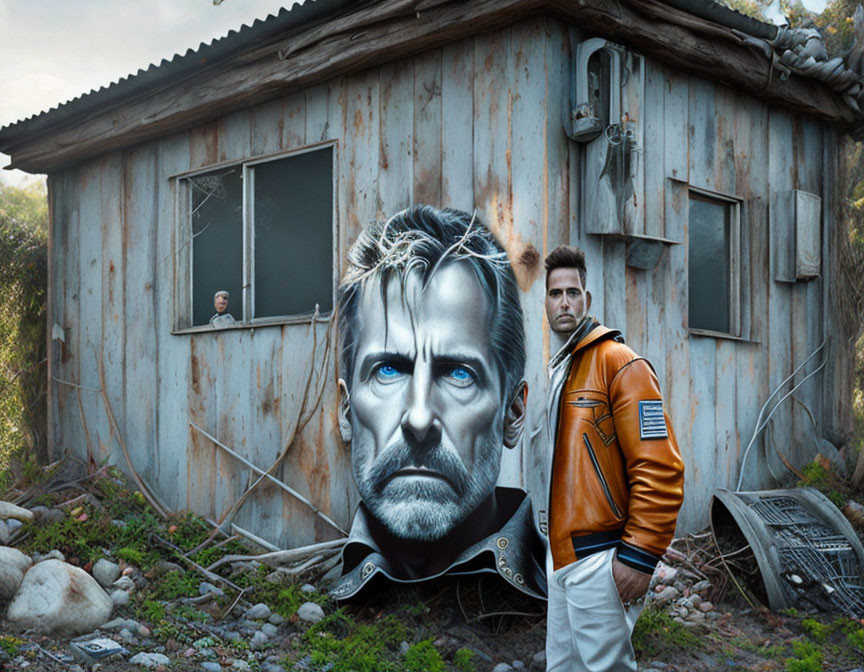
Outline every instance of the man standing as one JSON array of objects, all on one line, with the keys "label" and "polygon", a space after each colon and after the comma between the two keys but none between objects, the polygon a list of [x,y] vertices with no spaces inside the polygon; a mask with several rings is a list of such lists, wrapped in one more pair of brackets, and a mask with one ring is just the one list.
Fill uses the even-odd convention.
[{"label": "man standing", "polygon": [[340,433],[350,449],[355,480],[361,499],[343,555],[342,575],[331,593],[339,599],[349,599],[372,583],[424,581],[444,574],[497,573],[506,583],[529,596],[544,596],[543,545],[532,524],[531,502],[520,488],[496,487],[503,449],[518,446],[525,416],[524,335],[518,287],[505,251],[481,222],[464,212],[416,205],[364,230],[349,252],[348,267],[340,287],[339,314],[340,352]]},{"label": "man standing", "polygon": [[673,536],[683,495],[683,464],[671,426],[665,414],[657,378],[650,364],[625,345],[620,332],[604,326],[588,315],[592,296],[585,290],[586,270],[584,254],[579,248],[558,247],[546,258],[546,312],[550,327],[564,343],[549,363],[550,386],[547,407],[548,429],[552,444],[548,478],[549,494],[547,572],[548,585],[547,672],[637,671],[630,637],[654,568]]}]

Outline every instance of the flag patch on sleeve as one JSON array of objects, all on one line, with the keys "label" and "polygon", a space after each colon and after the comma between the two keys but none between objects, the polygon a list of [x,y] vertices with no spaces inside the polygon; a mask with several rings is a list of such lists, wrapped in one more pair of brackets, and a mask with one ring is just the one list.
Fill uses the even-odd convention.
[{"label": "flag patch on sleeve", "polygon": [[640,440],[652,439],[668,438],[668,432],[663,411],[662,400],[641,400],[639,405]]}]

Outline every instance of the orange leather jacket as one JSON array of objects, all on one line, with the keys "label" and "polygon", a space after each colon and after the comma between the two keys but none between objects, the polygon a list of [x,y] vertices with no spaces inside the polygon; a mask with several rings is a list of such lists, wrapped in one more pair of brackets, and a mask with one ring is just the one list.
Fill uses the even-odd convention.
[{"label": "orange leather jacket", "polygon": [[556,570],[592,553],[616,546],[618,560],[643,571],[651,573],[673,537],[683,496],[684,465],[670,423],[664,411],[658,379],[651,365],[625,345],[619,332],[597,324],[571,348],[569,357],[558,361],[559,367],[570,366],[558,373],[559,391],[553,374],[551,404],[557,405],[557,420],[549,497],[549,541]]}]

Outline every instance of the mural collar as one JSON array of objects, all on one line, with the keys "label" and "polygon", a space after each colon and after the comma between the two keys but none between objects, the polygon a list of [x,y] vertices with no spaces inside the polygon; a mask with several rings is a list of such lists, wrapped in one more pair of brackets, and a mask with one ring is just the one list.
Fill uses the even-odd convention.
[{"label": "mural collar", "polygon": [[[348,542],[343,550],[342,557],[343,563],[342,574],[329,594],[340,601],[357,595],[375,576],[380,576],[397,583],[416,583],[448,575],[462,575],[484,573],[496,573],[512,586],[526,594],[539,599],[545,599],[545,578],[543,568],[544,546],[534,527],[531,502],[524,491],[513,488],[497,487],[495,493],[502,514],[496,531],[465,549],[445,568],[429,576],[409,577],[372,535],[373,522],[364,505],[359,506],[353,522]],[[393,541],[410,546],[410,542]]]}]

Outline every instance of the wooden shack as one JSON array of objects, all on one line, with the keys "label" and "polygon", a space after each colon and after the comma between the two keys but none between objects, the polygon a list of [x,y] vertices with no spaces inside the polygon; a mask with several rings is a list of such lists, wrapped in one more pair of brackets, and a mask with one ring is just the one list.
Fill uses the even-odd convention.
[{"label": "wooden shack", "polygon": [[[815,454],[815,440],[841,436],[850,388],[841,344],[830,339],[838,315],[832,298],[839,234],[833,209],[838,139],[861,120],[848,95],[858,76],[839,81],[784,62],[775,29],[706,0],[621,2],[532,0],[316,0],[278,14],[0,131],[0,150],[12,155],[12,167],[48,175],[50,203],[49,426],[51,454],[110,461],[139,476],[170,510],[186,509],[237,525],[282,548],[331,538],[348,527],[357,498],[347,454],[336,429],[337,338],[331,319],[336,287],[349,247],[364,224],[418,202],[478,211],[507,248],[524,295],[532,424],[539,423],[551,339],[543,316],[544,256],[559,243],[579,245],[586,251],[594,313],[655,364],[687,466],[686,493],[678,533],[696,530],[707,522],[706,505],[715,487],[734,487],[763,402],[809,355],[814,355],[774,399],[822,365],[780,408],[746,457],[743,489],[766,488],[790,475],[778,455],[798,466]],[[537,448],[528,432],[521,451],[506,451],[500,482],[531,487]],[[215,289],[228,289],[235,323],[216,330],[207,323]],[[267,226],[267,212],[302,211],[286,234]],[[236,501],[258,477],[247,464],[271,472],[288,490],[266,478],[239,507]]]}]

